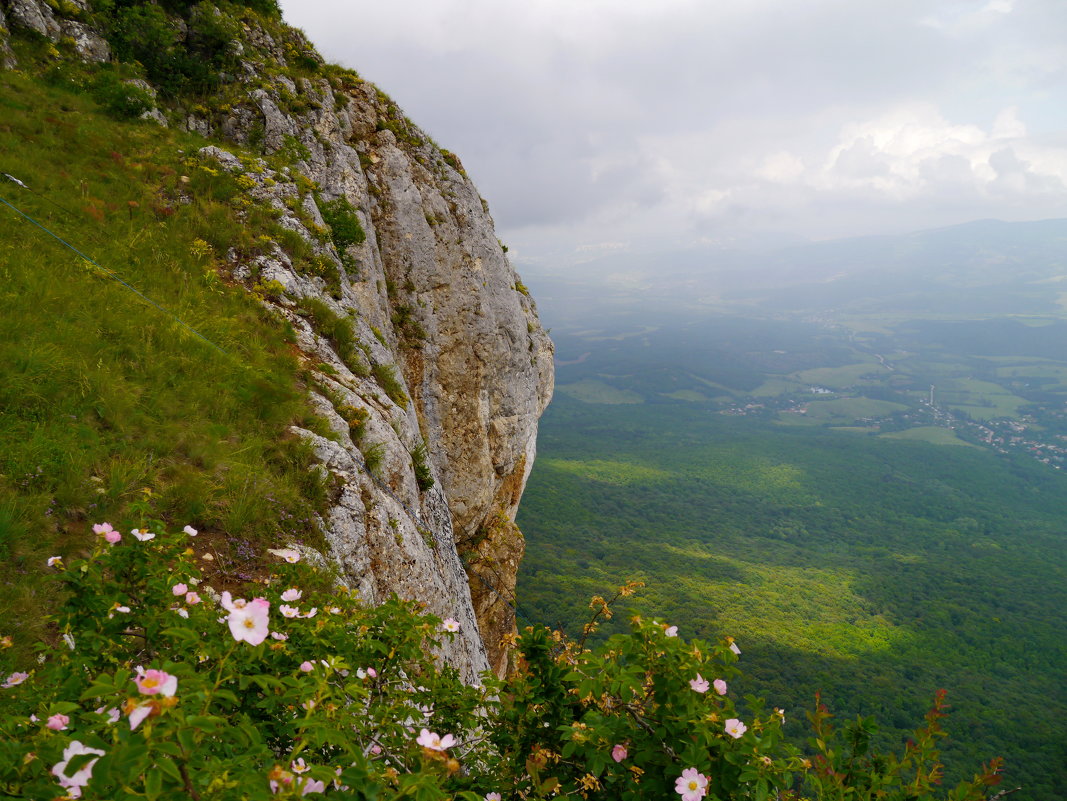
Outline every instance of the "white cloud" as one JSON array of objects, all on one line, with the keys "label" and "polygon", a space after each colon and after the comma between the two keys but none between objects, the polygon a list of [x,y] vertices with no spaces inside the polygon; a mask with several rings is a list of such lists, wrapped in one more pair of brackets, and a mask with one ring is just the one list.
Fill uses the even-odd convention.
[{"label": "white cloud", "polygon": [[822,166],[805,174],[808,184],[822,192],[866,190],[897,200],[934,199],[946,192],[958,193],[967,187],[985,198],[1034,192],[1064,194],[1067,183],[1063,149],[1043,147],[1025,139],[1026,129],[1014,108],[1000,110],[988,131],[974,124],[952,124],[930,105],[901,108],[867,121],[851,124],[843,129],[838,143],[831,149]]},{"label": "white cloud", "polygon": [[991,0],[983,6],[970,2],[947,4],[938,12],[920,19],[919,24],[953,36],[962,36],[971,34],[982,29],[1002,23],[1005,15],[1011,14],[1014,9],[1014,0]]},{"label": "white cloud", "polygon": [[896,231],[910,225],[945,225],[975,217],[1031,218],[1067,215],[1063,186],[1067,179],[1067,53],[1060,34],[1067,29],[1067,4],[1061,0],[898,0],[880,5],[839,0],[711,2],[704,0],[545,0],[525,4],[488,0],[402,0],[362,5],[338,0],[282,0],[288,14],[326,53],[376,82],[443,145],[458,153],[492,208],[503,238],[530,259],[587,244],[728,237],[748,229],[772,229],[815,237]]},{"label": "white cloud", "polygon": [[757,171],[757,175],[773,183],[790,183],[801,177],[805,172],[805,166],[803,161],[795,155],[786,151],[779,151],[766,157]]}]

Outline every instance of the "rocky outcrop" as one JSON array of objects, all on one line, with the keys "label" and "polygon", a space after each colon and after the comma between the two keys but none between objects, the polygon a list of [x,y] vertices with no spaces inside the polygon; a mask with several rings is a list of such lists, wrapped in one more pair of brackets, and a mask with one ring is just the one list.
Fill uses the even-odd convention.
[{"label": "rocky outcrop", "polygon": [[0,68],[7,69],[13,68],[17,66],[17,60],[11,48],[8,40],[9,36],[8,23],[2,6],[0,6]]},{"label": "rocky outcrop", "polygon": [[[171,123],[233,146],[206,145],[196,156],[204,165],[232,172],[250,202],[270,207],[285,234],[254,253],[230,251],[229,273],[291,324],[313,384],[311,400],[331,431],[291,430],[311,444],[333,489],[334,504],[321,523],[343,579],[373,603],[394,593],[423,602],[431,613],[460,622],[460,632],[443,645],[443,655],[472,679],[486,666],[503,673],[507,666],[506,635],[514,631],[513,592],[524,540],[513,520],[534,457],[537,421],[552,391],[552,344],[538,322],[535,305],[507,260],[486,205],[454,156],[438,147],[382,93],[350,71],[325,66],[301,33],[276,22],[248,13],[233,21],[236,68],[215,104],[163,108]],[[88,61],[107,58],[106,42],[88,26],[93,17],[81,2],[66,16],[39,0],[0,0],[12,21],[54,40],[69,36],[79,57]]]},{"label": "rocky outcrop", "polygon": [[[31,30],[54,41],[68,40],[79,57],[89,62],[104,62],[110,58],[110,48],[104,38],[88,24],[66,16],[57,15],[48,4],[40,0],[7,0],[8,12],[11,21],[14,25]],[[87,0],[67,0],[66,6],[71,15],[87,15],[90,10]],[[1,21],[0,26],[5,27]]]}]

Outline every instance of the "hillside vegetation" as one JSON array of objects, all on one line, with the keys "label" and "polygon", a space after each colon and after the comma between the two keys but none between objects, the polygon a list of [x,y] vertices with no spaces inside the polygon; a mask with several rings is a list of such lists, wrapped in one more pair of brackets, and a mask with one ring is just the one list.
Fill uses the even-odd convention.
[{"label": "hillside vegetation", "polygon": [[[234,179],[190,158],[204,140],[148,122],[113,120],[87,95],[9,70],[0,74],[0,171],[20,179],[28,189],[0,178],[0,254],[0,440],[0,554],[7,565],[0,609],[17,626],[34,626],[51,591],[39,568],[48,556],[74,553],[84,546],[86,519],[119,519],[133,503],[146,501],[161,519],[192,524],[208,532],[221,569],[235,580],[251,577],[247,544],[274,541],[282,530],[318,542],[311,516],[325,499],[326,489],[311,467],[311,452],[286,433],[290,423],[318,427],[303,398],[301,368],[283,321],[273,320],[245,289],[227,286],[216,267],[227,246],[256,247],[257,236],[276,235],[273,220],[260,210],[242,206]],[[32,64],[39,42],[15,42],[24,64]],[[92,265],[55,237],[94,260]]]},{"label": "hillside vegetation", "polygon": [[[949,777],[959,777],[980,759],[1003,754],[1022,798],[1056,800],[1067,782],[1063,709],[1067,651],[1064,542],[1067,478],[1033,448],[996,452],[960,438],[969,433],[939,418],[940,426],[880,427],[871,418],[894,404],[862,398],[854,385],[836,393],[827,388],[837,367],[823,368],[821,394],[796,386],[772,408],[769,396],[744,398],[738,387],[757,388],[777,374],[843,361],[839,337],[793,322],[717,319],[707,324],[661,328],[623,339],[607,336],[615,330],[556,336],[571,364],[559,367],[562,389],[542,421],[539,454],[518,518],[529,540],[518,589],[519,608],[530,622],[570,626],[590,595],[632,578],[647,583],[629,607],[697,636],[730,633],[742,644],[753,688],[791,710],[809,709],[818,691],[831,708],[846,715],[873,713],[885,726],[882,743],[901,740],[931,693],[943,687],[952,706]],[[700,386],[703,381],[729,386],[736,395],[702,400],[667,392],[671,388]],[[606,389],[598,395],[568,393],[565,388],[596,380]],[[642,403],[612,404],[607,390],[630,393]],[[1056,428],[1032,425],[1034,435],[1055,443]],[[795,714],[786,731],[799,738],[804,728]],[[625,614],[606,628],[615,632],[624,625]],[[709,328],[716,336],[692,337]]]}]

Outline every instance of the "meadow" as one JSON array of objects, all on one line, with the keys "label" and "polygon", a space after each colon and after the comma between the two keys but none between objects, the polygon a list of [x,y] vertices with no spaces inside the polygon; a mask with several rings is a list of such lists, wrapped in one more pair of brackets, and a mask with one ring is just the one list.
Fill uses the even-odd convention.
[{"label": "meadow", "polygon": [[[0,73],[0,169],[26,185],[0,179],[0,281],[0,440],[0,556],[9,569],[0,594],[0,610],[20,643],[30,643],[44,624],[39,612],[51,603],[53,579],[42,568],[48,556],[78,553],[85,547],[85,520],[119,519],[132,504],[148,502],[158,517],[207,529],[222,569],[236,580],[246,573],[252,544],[275,541],[284,529],[314,543],[321,537],[311,518],[325,502],[327,490],[309,469],[313,454],[286,432],[293,422],[321,429],[304,398],[302,369],[292,353],[292,333],[285,321],[273,318],[246,289],[229,286],[224,257],[229,246],[254,253],[278,227],[264,210],[240,205],[235,180],[203,166],[193,157],[205,140],[147,122],[112,120],[89,95],[62,79],[48,84],[7,70]],[[34,57],[30,43],[18,43],[24,63]]]}]

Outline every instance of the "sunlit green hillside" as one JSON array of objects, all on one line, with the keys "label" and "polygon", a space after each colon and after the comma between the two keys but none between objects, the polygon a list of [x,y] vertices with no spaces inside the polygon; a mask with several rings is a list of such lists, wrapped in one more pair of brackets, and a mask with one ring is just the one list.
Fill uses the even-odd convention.
[{"label": "sunlit green hillside", "polygon": [[[88,96],[13,72],[0,72],[0,169],[29,187],[0,178],[0,329],[0,558],[6,564],[0,599],[6,630],[34,624],[50,591],[40,573],[48,556],[78,552],[90,522],[134,517],[135,503],[162,519],[203,529],[229,570],[242,572],[242,543],[279,537],[282,527],[314,537],[310,514],[325,495],[308,467],[310,454],[285,434],[289,424],[301,421],[314,425],[300,391],[300,372],[283,324],[269,317],[247,290],[227,286],[218,268],[228,246],[257,248],[256,236],[275,233],[269,215],[236,202],[239,189],[231,177],[202,168],[192,156],[206,141],[147,122],[113,120]],[[17,41],[24,65],[34,63],[31,46]],[[102,266],[93,266],[55,238],[60,238]]]}]

